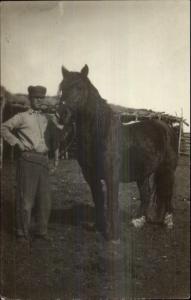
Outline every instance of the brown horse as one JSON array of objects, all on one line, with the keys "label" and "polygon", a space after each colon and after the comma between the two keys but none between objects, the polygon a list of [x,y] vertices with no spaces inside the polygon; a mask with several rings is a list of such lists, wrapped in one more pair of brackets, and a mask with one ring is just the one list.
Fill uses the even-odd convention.
[{"label": "brown horse", "polygon": [[[161,121],[153,120],[144,121],[127,126],[123,126],[118,116],[111,108],[88,79],[88,67],[86,64],[80,72],[70,72],[62,66],[62,71],[63,79],[59,86],[61,95],[59,112],[61,122],[68,123],[71,119],[75,121],[76,127],[77,151],[77,159],[81,167],[83,174],[91,189],[96,212],[96,227],[104,236],[107,240],[117,240],[119,237],[119,214],[118,191],[120,181],[127,182],[136,181],[139,189],[141,204],[139,216],[131,222],[137,227],[141,227],[146,221],[165,223],[169,228],[173,226],[172,211],[172,195],[174,179],[174,174],[177,163],[177,138],[175,132],[165,123]],[[70,117],[66,117],[65,112],[68,111]],[[150,207],[154,208],[154,212]]]}]

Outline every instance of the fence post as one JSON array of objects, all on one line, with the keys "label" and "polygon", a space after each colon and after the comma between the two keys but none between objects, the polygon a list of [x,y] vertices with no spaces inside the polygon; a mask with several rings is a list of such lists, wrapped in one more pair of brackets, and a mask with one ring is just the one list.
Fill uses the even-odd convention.
[{"label": "fence post", "polygon": [[[3,120],[3,113],[5,102],[5,100],[3,96],[1,96],[0,99],[0,127],[1,129],[1,125]],[[0,134],[0,170],[2,169],[3,165],[3,139],[1,133]]]},{"label": "fence post", "polygon": [[183,130],[183,111],[181,108],[181,117],[179,130],[179,134],[178,149],[178,153],[179,155],[181,151],[180,150],[181,146],[181,142]]}]

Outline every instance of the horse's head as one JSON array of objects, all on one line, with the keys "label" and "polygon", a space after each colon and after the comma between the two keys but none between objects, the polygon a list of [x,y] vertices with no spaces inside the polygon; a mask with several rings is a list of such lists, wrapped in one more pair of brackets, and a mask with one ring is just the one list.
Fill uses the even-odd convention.
[{"label": "horse's head", "polygon": [[72,72],[67,70],[66,68],[62,66],[62,71],[63,79],[59,85],[58,94],[60,98],[60,106],[59,110],[60,120],[65,125],[72,116],[75,120],[79,113],[84,113],[84,111],[89,112],[94,112],[97,105],[97,101],[102,101],[102,102],[106,101],[101,98],[98,91],[92,84],[87,76],[88,76],[89,69],[87,65],[85,65],[80,72]]},{"label": "horse's head", "polygon": [[88,90],[88,77],[87,79],[88,71],[88,66],[86,65],[82,68],[81,72],[73,72],[69,71],[64,67],[62,65],[62,71],[63,79],[59,86],[60,100],[60,104],[66,105],[66,107],[70,109],[72,113],[74,113],[80,109],[80,107],[84,106],[85,102],[87,98]]}]

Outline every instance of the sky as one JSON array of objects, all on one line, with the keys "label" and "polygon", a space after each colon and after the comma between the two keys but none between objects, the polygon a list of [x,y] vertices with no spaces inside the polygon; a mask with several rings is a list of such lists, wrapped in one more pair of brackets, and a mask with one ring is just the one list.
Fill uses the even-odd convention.
[{"label": "sky", "polygon": [[86,63],[89,67],[89,78],[100,93],[109,102],[127,107],[140,108],[145,108],[180,116],[183,109],[183,117],[190,121],[190,28],[189,1],[185,0],[135,0],[131,1],[1,1],[1,82],[11,93],[27,93],[28,85],[46,85],[48,95],[56,95],[59,83],[62,79],[61,70],[62,65],[73,71],[79,71]]}]

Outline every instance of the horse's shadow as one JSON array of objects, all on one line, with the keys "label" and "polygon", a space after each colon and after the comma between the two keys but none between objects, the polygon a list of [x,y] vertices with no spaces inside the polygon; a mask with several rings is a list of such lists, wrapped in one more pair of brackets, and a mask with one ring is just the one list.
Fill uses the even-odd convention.
[{"label": "horse's shadow", "polygon": [[[52,209],[49,224],[55,225],[58,224],[60,225],[75,226],[77,227],[82,225],[84,229],[88,231],[92,231],[96,230],[93,224],[95,224],[95,213],[96,215],[95,207],[86,204],[80,204],[74,206],[70,208],[60,209]],[[119,213],[121,221],[119,225],[121,229],[122,232],[123,230],[123,225],[128,226],[130,230],[131,226],[131,220],[133,216],[133,212],[125,209],[120,209]]]},{"label": "horse's shadow", "polygon": [[[94,206],[81,203],[81,204],[74,205],[70,207],[59,209],[53,208],[51,211],[49,222],[50,225],[53,224],[76,226],[84,225],[87,230],[91,230],[91,227],[86,226],[87,223],[95,223],[95,215],[96,211]],[[1,233],[5,232],[9,235],[14,235],[15,231],[16,222],[15,213],[15,202],[10,195],[6,194],[6,196],[1,203],[1,211],[3,212],[2,216],[1,225]],[[132,215],[131,209],[126,211],[126,209],[120,209],[120,217],[121,221],[126,223],[130,222]],[[35,208],[33,208],[32,213],[32,227],[34,226],[35,218]]]},{"label": "horse's shadow", "polygon": [[[82,224],[89,223],[94,223],[95,217],[95,210],[93,206],[81,204],[77,205],[70,208],[60,209],[52,209],[49,221],[49,224],[69,225],[74,226],[78,226]],[[6,232],[7,234],[12,236],[14,234],[15,230],[15,222],[16,224],[15,215],[15,206],[11,201],[7,201],[1,208],[2,209],[4,213],[4,217],[2,221],[2,231]],[[34,226],[33,221],[34,223],[35,216],[34,212],[33,214],[32,212],[32,227]]]}]

